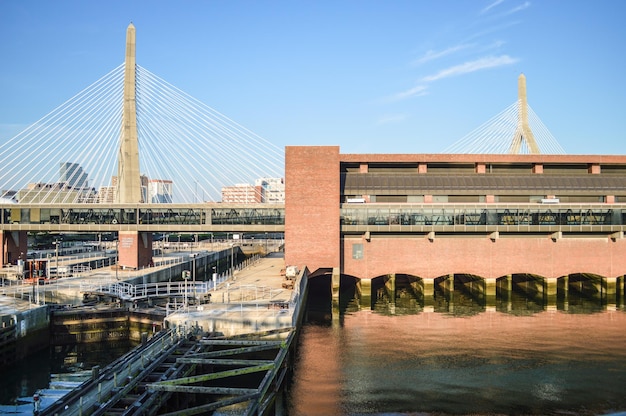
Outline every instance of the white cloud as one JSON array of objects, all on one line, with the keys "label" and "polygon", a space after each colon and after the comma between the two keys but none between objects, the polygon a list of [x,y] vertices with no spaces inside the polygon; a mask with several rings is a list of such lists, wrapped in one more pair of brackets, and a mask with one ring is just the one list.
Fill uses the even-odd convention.
[{"label": "white cloud", "polygon": [[422,85],[418,85],[410,89],[395,94],[387,99],[390,101],[397,101],[406,99],[411,97],[418,96],[427,95],[427,86]]},{"label": "white cloud", "polygon": [[488,12],[491,9],[495,7],[504,2],[504,0],[496,0],[493,2],[482,10],[481,10],[480,14],[484,14]]},{"label": "white cloud", "polygon": [[411,63],[417,66],[430,61],[435,60],[454,53],[458,51],[472,47],[474,45],[468,44],[460,44],[462,45],[453,46],[441,51],[434,51],[430,50],[420,58],[419,58]]},{"label": "white cloud", "polygon": [[522,4],[508,11],[506,14],[507,15],[513,14],[523,10],[529,7],[530,7],[531,3],[528,1],[527,1]]},{"label": "white cloud", "polygon": [[507,55],[503,55],[498,57],[487,57],[457,65],[440,71],[438,73],[422,78],[421,82],[431,82],[446,78],[460,75],[477,71],[516,63],[519,59],[512,58]]}]

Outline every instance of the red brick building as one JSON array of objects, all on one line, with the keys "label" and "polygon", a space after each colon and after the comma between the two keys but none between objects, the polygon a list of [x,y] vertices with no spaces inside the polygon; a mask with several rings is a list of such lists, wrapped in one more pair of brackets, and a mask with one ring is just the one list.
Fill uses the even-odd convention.
[{"label": "red brick building", "polygon": [[626,156],[586,155],[491,155],[451,154],[341,154],[338,146],[306,147],[286,147],[285,263],[306,267],[313,273],[329,273],[367,279],[394,274],[406,274],[429,280],[452,274],[472,274],[489,280],[513,274],[534,274],[551,280],[574,273],[590,273],[615,280],[626,273]]}]

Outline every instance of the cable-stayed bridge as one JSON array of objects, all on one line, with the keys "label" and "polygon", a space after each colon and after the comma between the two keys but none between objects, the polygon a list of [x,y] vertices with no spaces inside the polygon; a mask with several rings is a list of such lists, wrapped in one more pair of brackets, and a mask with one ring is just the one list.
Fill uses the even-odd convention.
[{"label": "cable-stayed bridge", "polygon": [[[140,66],[136,65],[135,83],[136,127],[140,175],[143,189],[148,185],[171,189],[171,193],[160,192],[161,200],[140,202],[175,202],[182,203],[219,202],[221,198],[221,187],[245,183],[252,184],[259,178],[282,178],[284,174],[284,151]],[[34,202],[75,203],[81,202],[92,203],[114,202],[116,193],[120,144],[125,102],[125,62],[30,126],[0,148],[0,180],[2,196],[8,198],[11,190],[22,190],[21,201]]]},{"label": "cable-stayed bridge", "polygon": [[444,150],[443,153],[486,154],[500,154],[504,153],[517,154],[565,154],[564,150],[537,115],[527,103],[526,86],[526,78],[522,73],[518,79],[518,100],[498,114]]},{"label": "cable-stayed bridge", "polygon": [[[46,115],[0,147],[0,198],[17,200],[21,203],[186,203],[217,202],[221,201],[221,187],[239,184],[252,184],[259,178],[284,178],[284,150],[278,147],[155,75],[135,62],[134,25],[128,27],[126,61]],[[445,150],[444,153],[536,153],[561,154],[566,153],[527,104],[525,78],[522,74],[519,79],[519,96],[516,102]],[[120,199],[120,188],[127,188],[130,175],[141,195]],[[125,168],[131,163],[123,156],[131,152],[137,159],[131,171]],[[133,139],[124,138],[128,130],[133,130]],[[135,148],[129,150],[123,147],[129,140]]]},{"label": "cable-stayed bridge", "polygon": [[[284,232],[285,210],[283,204],[220,204],[222,186],[253,184],[257,178],[284,178],[284,151],[140,66],[135,62],[135,29],[132,24],[127,28],[126,61],[0,147],[0,189],[2,249],[4,263],[26,252],[26,232],[118,232],[132,258],[127,263],[132,267],[148,263],[152,232]],[[519,98],[513,105],[451,147],[450,153],[565,153],[527,104],[525,78],[522,74],[518,81]],[[147,192],[151,186],[156,192]]]}]

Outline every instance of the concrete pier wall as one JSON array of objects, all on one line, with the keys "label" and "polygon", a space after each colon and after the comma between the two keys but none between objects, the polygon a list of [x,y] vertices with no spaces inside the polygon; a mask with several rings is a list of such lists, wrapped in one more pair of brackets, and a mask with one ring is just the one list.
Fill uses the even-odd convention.
[{"label": "concrete pier wall", "polygon": [[0,318],[1,322],[0,335],[0,368],[13,363],[48,346],[49,342],[50,312],[48,306],[35,306],[22,301],[16,301],[14,310],[5,312]]}]

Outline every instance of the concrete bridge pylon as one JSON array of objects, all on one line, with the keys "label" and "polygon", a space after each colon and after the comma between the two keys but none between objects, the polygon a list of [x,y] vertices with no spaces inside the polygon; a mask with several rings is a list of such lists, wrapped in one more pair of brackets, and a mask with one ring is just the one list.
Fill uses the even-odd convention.
[{"label": "concrete bridge pylon", "polygon": [[521,150],[522,144],[525,141],[530,153],[533,154],[539,154],[541,153],[528,122],[528,107],[526,89],[526,79],[523,73],[518,78],[518,122],[509,150],[509,154],[519,154]]},{"label": "concrete bridge pylon", "polygon": [[[118,174],[116,198],[116,203],[145,203],[141,189],[136,104],[136,31],[134,25],[130,22],[126,34],[125,70],[124,79],[123,114],[120,136],[118,162]],[[118,265],[135,269],[149,265],[152,260],[152,234],[133,231],[120,232],[119,256]]]},{"label": "concrete bridge pylon", "polygon": [[127,27],[126,42],[125,73],[124,78],[123,113],[118,160],[118,174],[116,202],[121,203],[139,203],[144,202],[142,196],[140,178],[136,107],[136,31],[132,23]]}]

